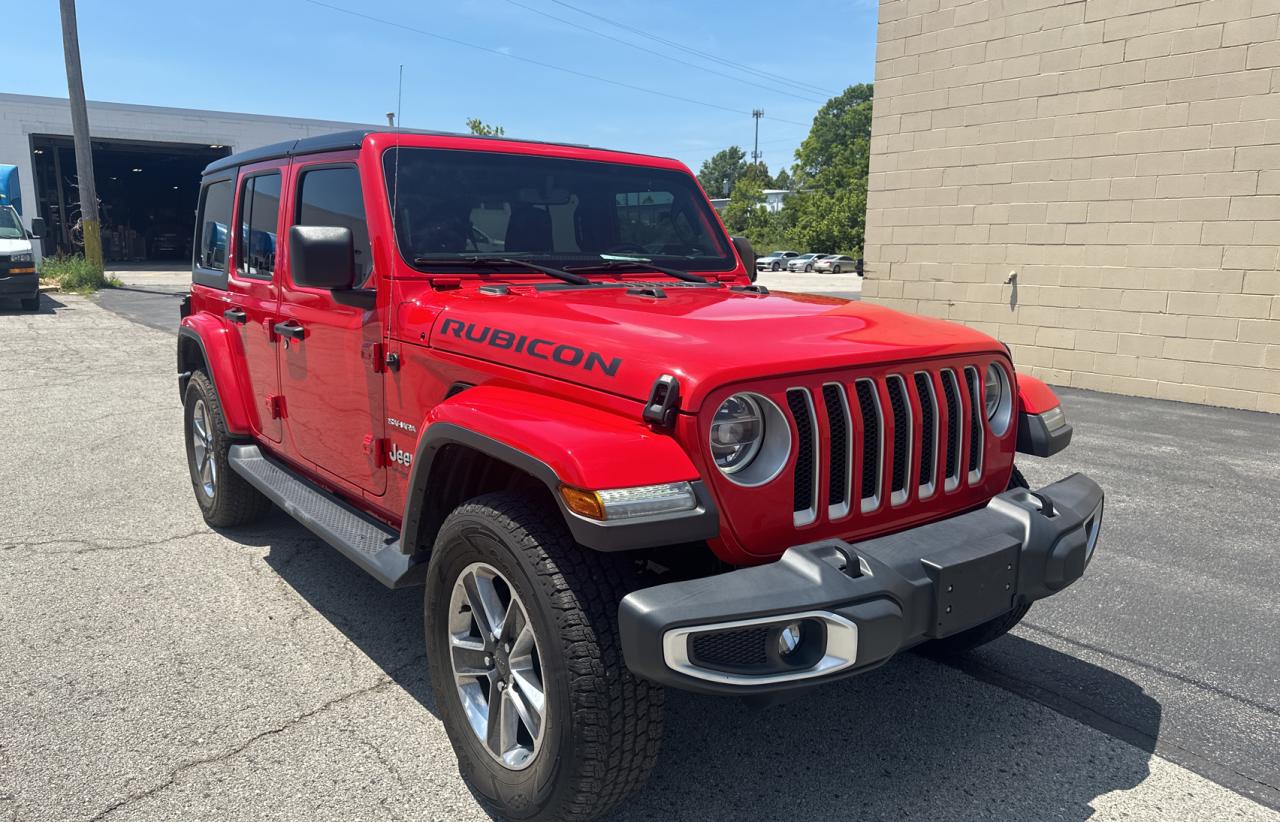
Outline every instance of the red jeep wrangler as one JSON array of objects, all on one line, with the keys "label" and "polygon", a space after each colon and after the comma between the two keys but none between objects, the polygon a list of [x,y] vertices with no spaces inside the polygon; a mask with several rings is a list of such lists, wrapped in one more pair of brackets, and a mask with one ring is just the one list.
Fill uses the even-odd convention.
[{"label": "red jeep wrangler", "polygon": [[215,528],[246,524],[275,503],[388,587],[424,584],[426,654],[437,703],[466,780],[510,819],[591,819],[640,786],[659,752],[665,687],[752,697],[818,685],[871,669],[911,645],[961,651],[1003,635],[1031,606],[1080,578],[1096,547],[1103,507],[1103,491],[1082,474],[1031,492],[1014,466],[1015,451],[1046,457],[1067,446],[1072,430],[1047,386],[1015,372],[1005,345],[965,327],[845,300],[769,292],[751,281],[755,260],[747,242],[730,239],[687,167],[672,160],[566,145],[424,133],[360,131],[302,139],[229,156],[205,169],[197,221],[193,283],[183,310],[177,357],[191,479],[204,517]]}]

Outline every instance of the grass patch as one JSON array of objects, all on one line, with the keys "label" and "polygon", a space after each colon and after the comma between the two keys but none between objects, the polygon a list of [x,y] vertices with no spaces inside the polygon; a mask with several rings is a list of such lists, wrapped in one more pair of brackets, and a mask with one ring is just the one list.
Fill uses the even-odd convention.
[{"label": "grass patch", "polygon": [[94,265],[81,254],[51,256],[43,259],[39,270],[40,278],[57,282],[62,291],[82,294],[120,285],[118,279],[106,277],[103,271]]}]

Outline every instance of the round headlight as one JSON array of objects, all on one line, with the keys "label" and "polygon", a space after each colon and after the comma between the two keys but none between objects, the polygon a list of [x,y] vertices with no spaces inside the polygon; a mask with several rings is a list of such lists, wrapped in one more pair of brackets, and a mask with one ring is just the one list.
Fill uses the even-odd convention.
[{"label": "round headlight", "polygon": [[710,451],[718,469],[734,484],[745,487],[761,486],[775,479],[785,468],[791,452],[791,428],[779,407],[763,394],[745,392],[732,395],[722,402],[713,416],[708,434]]},{"label": "round headlight", "polygon": [[1010,381],[1004,368],[996,363],[991,363],[985,371],[983,389],[985,413],[990,425],[991,431],[997,436],[1002,436],[1008,430],[1012,415],[1012,395]]},{"label": "round headlight", "polygon": [[758,453],[764,438],[764,416],[759,402],[749,394],[735,394],[724,401],[716,412],[712,422],[710,437],[710,444],[715,463],[725,474],[733,474],[749,465]]}]

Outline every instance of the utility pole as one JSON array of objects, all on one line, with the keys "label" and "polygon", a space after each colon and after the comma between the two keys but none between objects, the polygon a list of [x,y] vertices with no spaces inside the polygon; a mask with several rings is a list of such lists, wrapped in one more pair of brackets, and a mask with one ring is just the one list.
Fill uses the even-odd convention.
[{"label": "utility pole", "polygon": [[752,157],[753,163],[759,164],[761,156],[758,149],[759,141],[759,122],[764,113],[763,109],[753,109],[752,114],[755,121],[755,136]]},{"label": "utility pole", "polygon": [[86,102],[84,93],[74,0],[60,0],[61,23],[72,120],[85,257],[100,272],[103,267],[100,227]]}]

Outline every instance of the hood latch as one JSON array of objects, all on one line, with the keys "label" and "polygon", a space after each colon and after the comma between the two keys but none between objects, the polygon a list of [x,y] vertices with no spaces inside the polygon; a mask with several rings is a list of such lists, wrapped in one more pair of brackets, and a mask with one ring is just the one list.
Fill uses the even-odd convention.
[{"label": "hood latch", "polygon": [[664,374],[655,380],[648,400],[643,411],[642,416],[645,421],[658,427],[669,428],[673,427],[679,410],[680,402],[679,384],[675,377],[669,374]]}]

